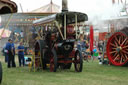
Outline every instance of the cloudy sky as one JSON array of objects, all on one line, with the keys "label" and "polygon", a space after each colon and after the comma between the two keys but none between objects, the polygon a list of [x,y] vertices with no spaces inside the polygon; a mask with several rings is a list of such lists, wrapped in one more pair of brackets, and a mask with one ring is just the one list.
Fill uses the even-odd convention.
[{"label": "cloudy sky", "polygon": [[[96,16],[104,18],[112,16],[117,16],[122,5],[117,3],[114,5],[112,5],[112,0],[68,0],[68,7],[70,11],[76,11],[83,12],[89,15],[89,17],[94,17]],[[20,3],[22,7],[24,12],[31,11],[35,9],[50,3],[51,0],[11,0],[17,3],[18,7],[18,11],[21,12],[21,10]],[[60,11],[61,9],[61,4],[62,0],[53,0],[53,4],[54,3],[60,6]]]}]

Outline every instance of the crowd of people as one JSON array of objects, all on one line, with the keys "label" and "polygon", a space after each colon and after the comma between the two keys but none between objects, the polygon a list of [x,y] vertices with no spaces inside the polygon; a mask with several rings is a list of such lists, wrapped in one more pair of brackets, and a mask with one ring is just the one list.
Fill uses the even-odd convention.
[{"label": "crowd of people", "polygon": [[[8,41],[5,45],[3,49],[3,50],[5,57],[5,62],[7,63],[7,67],[10,68],[12,67],[16,67],[15,58],[15,44],[14,44],[12,39],[8,39]],[[20,42],[18,48],[16,48],[18,51],[18,58],[19,62],[19,66],[20,68],[22,64],[24,66],[25,64],[24,60],[25,62],[24,57],[24,47],[22,42]]]},{"label": "crowd of people", "polygon": [[[89,42],[88,44],[89,40],[84,38],[86,37],[82,34],[81,34],[78,41],[77,42],[77,49],[81,51],[84,59],[85,60],[88,62],[89,62],[88,58],[91,57],[89,58],[93,61],[97,58],[99,60],[99,64],[102,64],[102,57],[103,51],[104,41],[98,41],[97,43],[94,47],[92,51],[90,53],[89,46]],[[89,51],[88,52],[88,50],[89,50]]]}]

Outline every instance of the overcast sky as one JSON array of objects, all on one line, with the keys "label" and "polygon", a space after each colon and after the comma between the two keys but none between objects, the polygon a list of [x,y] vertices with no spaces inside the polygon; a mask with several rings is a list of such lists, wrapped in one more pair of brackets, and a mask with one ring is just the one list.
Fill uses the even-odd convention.
[{"label": "overcast sky", "polygon": [[[68,7],[70,11],[76,11],[83,12],[87,14],[88,14],[89,17],[93,17],[96,16],[104,18],[112,16],[114,16],[118,15],[120,7],[122,6],[117,4],[113,5],[112,4],[112,0],[68,0]],[[21,4],[24,12],[31,11],[45,5],[50,3],[51,0],[11,0],[17,3],[18,7],[18,11],[21,12],[21,8],[19,4]],[[60,11],[61,9],[61,4],[62,0],[53,0],[53,3],[59,5],[60,7]]]}]

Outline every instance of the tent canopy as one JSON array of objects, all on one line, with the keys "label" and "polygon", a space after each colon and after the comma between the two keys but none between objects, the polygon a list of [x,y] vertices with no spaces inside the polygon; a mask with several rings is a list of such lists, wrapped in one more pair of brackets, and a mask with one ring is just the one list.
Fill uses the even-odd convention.
[{"label": "tent canopy", "polygon": [[51,1],[51,3],[41,7],[30,12],[35,13],[41,13],[39,12],[44,13],[58,13],[60,8],[61,7],[55,4]]}]

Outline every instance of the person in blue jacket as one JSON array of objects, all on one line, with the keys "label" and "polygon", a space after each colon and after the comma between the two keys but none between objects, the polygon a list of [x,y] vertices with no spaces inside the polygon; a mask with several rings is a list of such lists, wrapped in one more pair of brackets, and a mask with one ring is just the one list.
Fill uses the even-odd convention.
[{"label": "person in blue jacket", "polygon": [[22,42],[20,42],[20,45],[18,47],[18,55],[19,63],[19,67],[21,67],[21,63],[24,67],[25,63],[24,56],[24,47]]},{"label": "person in blue jacket", "polygon": [[7,51],[8,59],[8,63],[7,67],[10,68],[11,67],[15,67],[13,66],[15,63],[13,60],[14,54],[13,50],[12,39],[9,39],[7,43],[6,42],[6,47],[5,48]]}]

